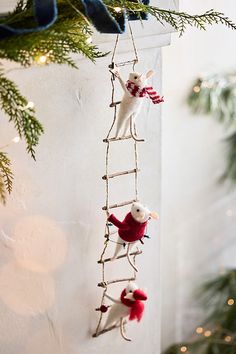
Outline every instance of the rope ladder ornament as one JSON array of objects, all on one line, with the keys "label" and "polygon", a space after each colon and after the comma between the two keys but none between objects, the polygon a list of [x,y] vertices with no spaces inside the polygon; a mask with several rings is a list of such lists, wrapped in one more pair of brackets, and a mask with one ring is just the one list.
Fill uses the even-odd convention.
[{"label": "rope ladder ornament", "polygon": [[[106,145],[105,162],[105,175],[101,178],[105,181],[106,189],[105,206],[101,207],[106,213],[108,218],[110,209],[123,207],[129,205],[138,200],[138,174],[140,171],[139,167],[137,143],[145,141],[142,139],[137,139],[136,132],[135,122],[130,122],[130,134],[122,137],[110,137],[113,128],[117,119],[117,107],[121,102],[115,102],[115,83],[116,77],[112,71],[116,67],[131,65],[134,72],[135,66],[138,62],[138,55],[134,40],[133,34],[129,21],[128,24],[135,59],[119,63],[115,63],[115,58],[117,49],[119,42],[119,35],[117,35],[111,59],[111,63],[109,66],[109,70],[111,73],[111,104],[108,106],[114,109],[113,120],[110,128],[106,137],[103,141]],[[118,256],[115,260],[127,258],[133,269],[133,276],[125,278],[110,280],[106,280],[105,273],[105,265],[113,259],[111,258],[105,258],[106,253],[109,242],[113,242],[118,243],[110,238],[112,235],[117,233],[117,231],[111,231],[110,223],[106,219],[105,230],[104,234],[105,240],[103,250],[97,263],[101,265],[102,271],[102,281],[97,284],[97,286],[103,288],[103,291],[99,308],[96,308],[96,311],[100,311],[100,314],[97,326],[93,337],[97,337],[116,328],[120,328],[121,335],[125,340],[129,341],[131,340],[125,336],[125,328],[126,320],[121,319],[120,322],[105,329],[101,329],[101,325],[104,313],[108,307],[104,305],[105,301],[105,297],[109,298],[107,294],[108,286],[112,284],[124,282],[135,281],[137,269],[135,265],[136,257],[143,252],[137,248],[137,250],[130,253],[130,244],[128,244],[126,253]],[[133,139],[134,158],[134,167],[133,169],[110,174],[109,170],[110,160],[110,145],[118,141],[128,140],[129,139]],[[134,199],[114,204],[109,203],[110,186],[109,183],[110,180],[128,174],[134,174],[134,186],[135,194]],[[133,123],[134,131],[132,133],[131,125]]]}]

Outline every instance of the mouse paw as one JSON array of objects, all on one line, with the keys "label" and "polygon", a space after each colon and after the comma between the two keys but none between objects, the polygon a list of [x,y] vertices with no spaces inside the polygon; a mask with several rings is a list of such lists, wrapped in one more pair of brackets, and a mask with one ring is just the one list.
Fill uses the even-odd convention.
[{"label": "mouse paw", "polygon": [[120,78],[120,76],[119,72],[117,68],[113,69],[110,69],[111,72],[113,72],[111,73],[115,75],[115,77]]}]

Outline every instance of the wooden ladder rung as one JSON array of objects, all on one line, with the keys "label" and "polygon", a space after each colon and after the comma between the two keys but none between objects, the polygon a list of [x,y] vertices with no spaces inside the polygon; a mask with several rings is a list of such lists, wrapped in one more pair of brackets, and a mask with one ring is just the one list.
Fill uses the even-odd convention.
[{"label": "wooden ladder rung", "polygon": [[107,281],[105,282],[101,282],[96,285],[99,287],[106,288],[108,285],[121,282],[127,282],[136,280],[136,278],[134,277],[130,278],[126,278],[114,280]]},{"label": "wooden ladder rung", "polygon": [[103,142],[107,143],[109,142],[118,141],[130,139],[133,137],[130,135],[127,136],[122,137],[114,138],[116,137],[111,138],[107,138],[103,139]]},{"label": "wooden ladder rung", "polygon": [[[102,264],[108,262],[112,260],[112,258],[105,258],[107,259],[97,261],[98,264]],[[143,251],[140,250],[130,253],[130,256],[136,256],[142,254],[142,252]],[[115,260],[121,259],[122,258],[127,257],[127,254],[123,254],[119,256],[114,259]]]},{"label": "wooden ladder rung", "polygon": [[109,234],[105,234],[104,237],[107,238],[111,235],[113,235],[117,233],[119,231],[117,230],[113,230],[115,231],[110,231]]},{"label": "wooden ladder rung", "polygon": [[[115,324],[107,328],[94,333],[94,334],[91,336],[95,338],[99,336],[112,330],[120,327],[120,323],[116,323],[118,324]],[[127,320],[125,320],[124,323],[125,326],[127,324]]]},{"label": "wooden ladder rung", "polygon": [[137,201],[138,200],[135,199],[128,201],[117,204],[115,204],[108,206],[108,209],[107,206],[105,206],[101,209],[104,210],[111,209],[120,207],[124,206],[129,205]]},{"label": "wooden ladder rung", "polygon": [[117,328],[120,327],[120,324],[116,324],[112,326],[111,326],[96,333],[96,332],[91,336],[95,338],[97,337],[112,330]]},{"label": "wooden ladder rung", "polygon": [[120,101],[116,101],[118,102],[113,102],[108,106],[111,107],[115,107],[115,106],[120,104],[122,102]]},{"label": "wooden ladder rung", "polygon": [[116,177],[129,174],[140,172],[140,169],[136,169],[136,168],[134,169],[125,171],[114,173],[109,175],[105,175],[101,178],[104,180],[110,179]]},{"label": "wooden ladder rung", "polygon": [[[116,67],[120,67],[128,65],[131,65],[136,63],[139,61],[136,59],[132,59],[134,60],[130,60],[118,63],[115,64]],[[113,69],[112,65],[113,64],[109,65],[109,68]]]}]

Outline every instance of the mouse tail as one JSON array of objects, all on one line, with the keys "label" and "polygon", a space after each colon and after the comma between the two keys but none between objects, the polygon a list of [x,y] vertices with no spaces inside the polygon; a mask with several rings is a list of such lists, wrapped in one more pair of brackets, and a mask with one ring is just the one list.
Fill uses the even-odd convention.
[{"label": "mouse tail", "polygon": [[131,115],[130,120],[130,133],[133,139],[138,142],[144,142],[144,139],[139,139],[137,136],[136,128],[133,115]]}]

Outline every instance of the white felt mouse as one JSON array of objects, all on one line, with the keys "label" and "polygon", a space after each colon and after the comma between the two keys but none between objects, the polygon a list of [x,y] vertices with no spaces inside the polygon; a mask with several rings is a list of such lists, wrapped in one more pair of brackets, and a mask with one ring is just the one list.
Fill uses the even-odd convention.
[{"label": "white felt mouse", "polygon": [[126,136],[130,129],[130,133],[135,140],[138,140],[135,135],[136,135],[135,128],[135,120],[139,112],[144,98],[148,96],[154,104],[158,104],[164,101],[163,97],[159,96],[155,90],[151,86],[147,86],[147,80],[154,75],[154,71],[150,70],[146,73],[141,74],[134,72],[129,74],[129,78],[126,84],[119,74],[118,70],[112,70],[113,73],[118,79],[124,92],[124,94],[120,106],[116,126],[115,138],[120,137]]},{"label": "white felt mouse", "polygon": [[106,297],[114,303],[110,308],[106,322],[104,326],[104,330],[115,324],[120,323],[121,334],[124,339],[130,341],[130,339],[125,336],[123,329],[123,323],[124,319],[128,317],[129,320],[135,320],[140,321],[143,315],[144,309],[144,304],[143,302],[147,300],[147,296],[145,292],[138,287],[135,283],[129,282],[126,287],[122,292],[119,299],[116,299],[105,293]]},{"label": "white felt mouse", "polygon": [[112,259],[115,260],[122,249],[124,245],[127,245],[127,257],[130,264],[137,272],[136,266],[132,262],[130,258],[130,253],[131,249],[136,242],[140,240],[144,237],[148,221],[150,218],[158,219],[158,216],[156,212],[152,212],[145,206],[144,206],[139,202],[134,202],[131,207],[131,211],[127,214],[122,222],[117,219],[113,214],[109,215],[108,220],[109,221],[118,228],[118,236],[117,243],[114,255]]}]

